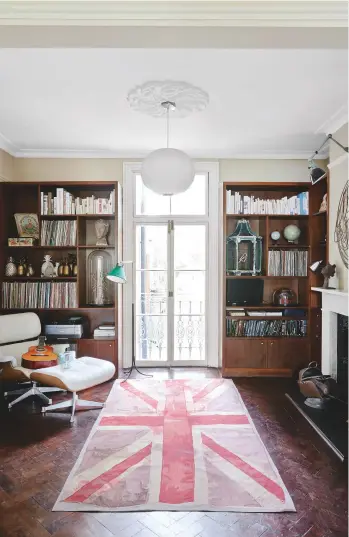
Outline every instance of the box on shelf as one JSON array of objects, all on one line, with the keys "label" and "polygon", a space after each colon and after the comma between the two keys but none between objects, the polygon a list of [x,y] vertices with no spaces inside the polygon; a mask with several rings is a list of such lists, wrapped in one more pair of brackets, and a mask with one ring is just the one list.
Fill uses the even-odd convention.
[{"label": "box on shelf", "polygon": [[21,247],[26,246],[30,247],[35,245],[35,241],[36,239],[32,237],[17,237],[15,238],[8,238],[8,246],[13,247]]}]

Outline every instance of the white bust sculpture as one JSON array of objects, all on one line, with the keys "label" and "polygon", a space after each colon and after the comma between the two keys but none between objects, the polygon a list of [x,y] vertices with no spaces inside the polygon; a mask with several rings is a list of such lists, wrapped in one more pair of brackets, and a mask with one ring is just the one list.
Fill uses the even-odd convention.
[{"label": "white bust sculpture", "polygon": [[109,224],[106,220],[100,219],[98,219],[95,223],[95,227],[96,235],[97,239],[96,246],[108,246],[107,237],[107,235],[109,231]]}]

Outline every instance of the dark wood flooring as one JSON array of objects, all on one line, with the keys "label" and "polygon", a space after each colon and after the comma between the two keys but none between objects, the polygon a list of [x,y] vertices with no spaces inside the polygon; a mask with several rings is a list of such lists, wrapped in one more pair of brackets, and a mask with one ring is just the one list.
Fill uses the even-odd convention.
[{"label": "dark wood flooring", "polygon": [[[18,404],[9,413],[0,395],[0,537],[236,537],[344,537],[348,535],[347,516],[347,470],[293,407],[284,394],[292,381],[285,379],[235,379],[236,383],[258,430],[294,501],[297,512],[281,514],[259,513],[184,513],[180,512],[116,513],[52,513],[51,509],[98,415],[98,410],[80,411],[71,426],[68,414],[54,414],[40,415],[40,402],[28,400]],[[197,370],[189,369],[154,370],[156,378],[176,378],[196,375],[217,376],[217,370]],[[83,393],[84,398],[102,401],[106,399],[112,384],[107,383]],[[53,400],[62,400],[61,394],[53,394]]]}]

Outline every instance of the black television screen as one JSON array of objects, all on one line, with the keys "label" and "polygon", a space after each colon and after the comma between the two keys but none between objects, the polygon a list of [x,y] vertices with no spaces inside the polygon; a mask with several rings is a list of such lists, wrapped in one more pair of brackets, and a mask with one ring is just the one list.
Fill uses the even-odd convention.
[{"label": "black television screen", "polygon": [[247,278],[249,279],[241,277],[233,279],[227,279],[226,284],[226,306],[258,306],[262,304],[263,300],[264,280],[259,278]]}]

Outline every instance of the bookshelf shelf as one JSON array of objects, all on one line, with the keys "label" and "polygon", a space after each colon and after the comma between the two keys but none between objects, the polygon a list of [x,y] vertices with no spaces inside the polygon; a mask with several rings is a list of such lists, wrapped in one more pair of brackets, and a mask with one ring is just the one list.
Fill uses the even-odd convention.
[{"label": "bookshelf shelf", "polygon": [[77,248],[77,246],[53,246],[49,245],[45,246],[37,245],[39,246],[7,246],[7,248],[12,250],[13,251],[21,249],[21,250],[25,250],[29,251],[34,250],[73,250]]},{"label": "bookshelf shelf", "polygon": [[77,277],[63,276],[58,277],[54,278],[38,277],[33,276],[29,277],[25,276],[15,276],[13,277],[4,277],[4,282],[16,281],[21,282],[51,282],[56,283],[62,281],[73,281],[71,282],[77,281]]},{"label": "bookshelf shelf", "polygon": [[[312,244],[309,223],[313,212],[311,187],[309,183],[256,183],[250,182],[238,183],[228,182],[223,184],[223,225],[225,238],[233,232],[239,219],[249,219],[252,231],[263,238],[262,276],[238,275],[228,274],[224,266],[223,307],[222,375],[230,377],[239,376],[291,376],[297,370],[309,363],[311,315],[309,292],[311,278],[306,269],[312,256]],[[263,298],[261,304],[253,306],[241,305],[243,311],[282,311],[286,309],[302,309],[302,315],[279,316],[275,315],[228,315],[233,308],[226,305],[226,287],[229,280],[240,279],[259,279],[263,281]],[[291,306],[279,306],[273,304],[273,296],[275,291],[283,288],[293,290],[299,303]],[[291,223],[297,225],[301,229],[300,244],[289,244],[283,237],[282,230]],[[241,214],[228,212],[228,207],[241,206],[245,203],[254,211],[266,208],[270,214],[251,213]],[[241,335],[240,330],[245,334],[259,333],[267,333],[267,326],[271,334],[273,330],[281,333],[280,326],[284,326],[288,332],[303,335],[277,335],[267,336]],[[289,267],[303,276],[269,275],[271,272],[289,272]],[[272,231],[279,231],[282,237],[278,243],[273,243],[270,235]],[[270,210],[282,212],[303,212],[311,214],[273,214]],[[259,321],[272,321],[264,328],[254,324]],[[287,252],[273,255],[272,251],[283,251]],[[291,254],[292,250],[298,250],[302,253]],[[252,324],[239,325],[250,320]],[[225,241],[223,258],[226,259]],[[231,335],[231,331],[240,335]],[[281,320],[282,324],[274,323]]]},{"label": "bookshelf shelf", "polygon": [[227,274],[226,279],[265,279],[263,280],[269,279],[273,279],[277,280],[282,279],[306,279],[310,276],[269,276],[265,275],[251,276],[236,276],[228,275]]},{"label": "bookshelf shelf", "polygon": [[[87,304],[87,278],[88,256],[94,250],[107,250],[113,260],[121,258],[120,196],[121,192],[120,186],[113,181],[99,183],[85,182],[63,182],[59,184],[26,182],[22,183],[0,183],[0,241],[5,247],[0,252],[0,315],[30,311],[38,314],[42,326],[56,322],[65,324],[70,316],[82,316],[88,325],[87,338],[75,341],[78,356],[93,356],[112,361],[117,369],[118,351],[117,338],[93,340],[92,335],[94,330],[103,324],[112,324],[118,327],[118,294],[122,292],[121,286],[112,286],[111,304],[103,306],[95,306]],[[39,236],[44,235],[47,242],[55,242],[57,246],[46,244],[39,239],[34,246],[7,246],[8,238],[19,236],[14,216],[15,213],[33,213],[38,215],[39,225]],[[62,276],[54,278],[41,278],[41,268],[46,254],[51,256],[53,265],[77,263],[77,276]],[[5,266],[10,255],[18,263],[22,257],[33,267],[35,276],[29,277],[23,276],[5,277]],[[108,220],[108,247],[95,246],[96,238],[95,222],[98,219]],[[44,306],[55,303],[70,307],[26,307],[26,305]],[[85,214],[67,213],[76,208],[80,211],[99,211]],[[47,211],[52,213],[55,209],[59,211],[55,214],[42,214]],[[67,246],[65,242],[76,242]],[[24,306],[6,308],[4,306]],[[68,258],[71,253],[74,257]]]}]

